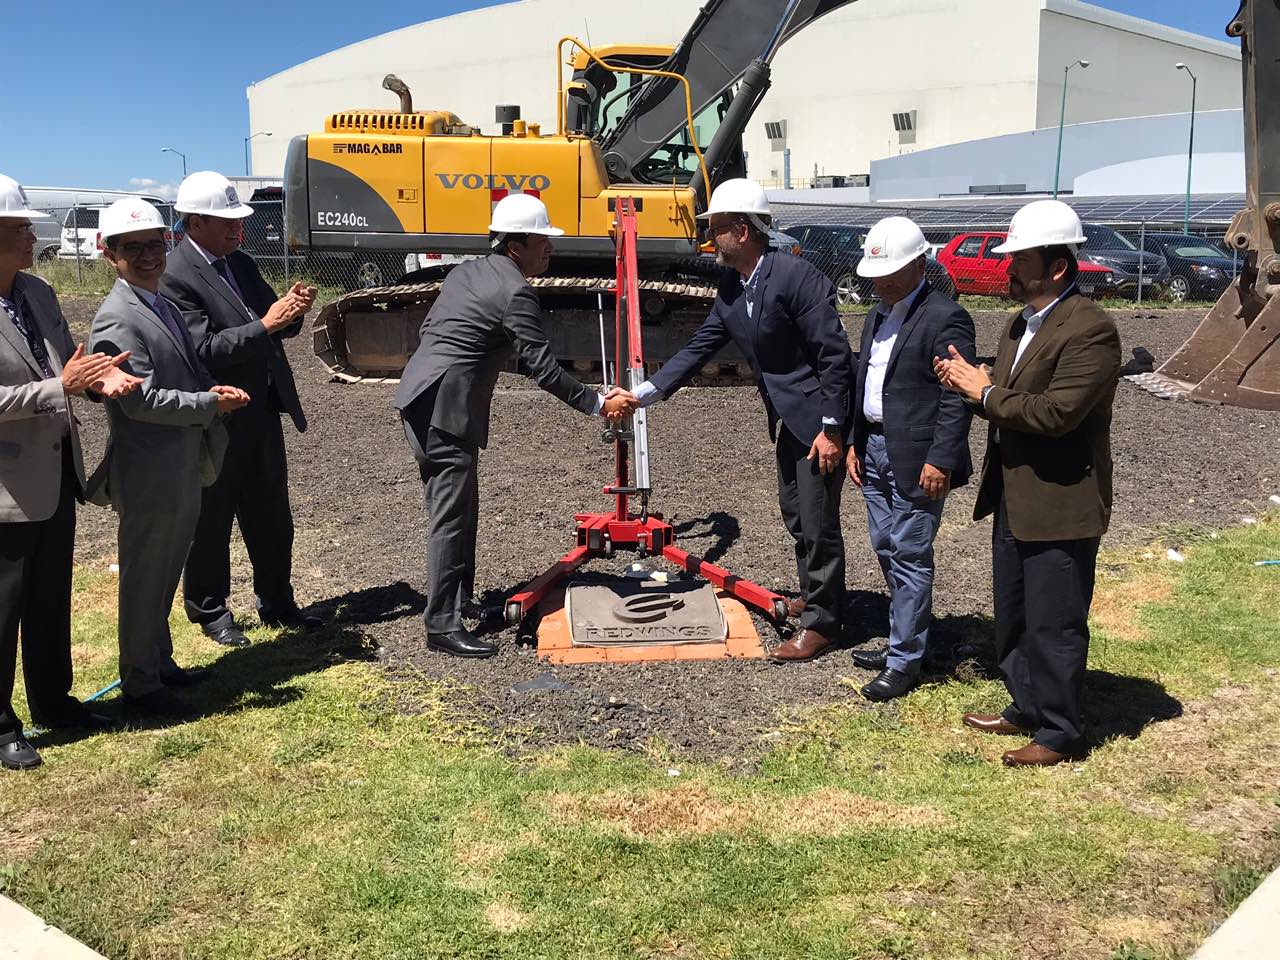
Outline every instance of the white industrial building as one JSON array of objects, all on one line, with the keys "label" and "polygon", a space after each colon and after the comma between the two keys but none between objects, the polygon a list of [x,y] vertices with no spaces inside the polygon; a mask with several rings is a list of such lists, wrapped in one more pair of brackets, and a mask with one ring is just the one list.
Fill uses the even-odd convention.
[{"label": "white industrial building", "polygon": [[[873,161],[935,147],[1058,125],[1065,67],[1080,58],[1091,64],[1068,73],[1067,124],[1181,112],[1190,105],[1190,79],[1173,65],[1184,61],[1198,77],[1198,108],[1206,110],[1238,108],[1241,102],[1239,47],[1071,0],[859,0],[823,18],[787,42],[773,61],[773,85],[744,136],[750,176],[780,187],[785,157],[765,135],[765,122],[785,121],[792,177],[798,186],[814,175],[868,175]],[[338,49],[248,87],[250,134],[272,133],[252,139],[252,170],[259,176],[280,176],[290,137],[322,129],[326,114],[355,107],[394,108],[396,99],[380,87],[384,74],[396,73],[413,89],[415,109],[447,109],[487,132],[495,132],[494,105],[514,102],[547,133],[555,130],[555,42],[571,33],[593,43],[677,43],[695,17],[701,0],[647,0],[642,4],[612,0],[585,6],[576,0],[519,0],[418,24]],[[1224,25],[1235,5],[1222,3]]]}]

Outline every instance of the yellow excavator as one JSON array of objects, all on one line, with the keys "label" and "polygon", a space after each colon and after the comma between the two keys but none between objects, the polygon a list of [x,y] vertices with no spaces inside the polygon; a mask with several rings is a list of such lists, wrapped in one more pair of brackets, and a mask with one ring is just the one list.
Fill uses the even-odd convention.
[{"label": "yellow excavator", "polygon": [[1280,160],[1280,0],[1242,0],[1239,10],[1227,27],[1227,35],[1241,39],[1246,173],[1246,208],[1235,216],[1225,240],[1244,256],[1244,269],[1191,336],[1157,371],[1129,378],[1156,395],[1280,411]]},{"label": "yellow excavator", "polygon": [[[677,47],[617,45],[592,49],[567,36],[558,48],[557,130],[548,133],[519,118],[519,107],[497,106],[502,135],[486,136],[447,110],[414,111],[410,91],[392,75],[382,85],[400,97],[400,110],[346,110],[327,117],[324,132],[293,138],[285,165],[286,229],[290,247],[382,253],[487,254],[491,206],[511,191],[537,194],[567,236],[557,239],[551,274],[535,279],[553,348],[562,363],[584,374],[600,367],[599,315],[611,307],[614,268],[613,213],[618,197],[635,197],[646,356],[655,367],[674,353],[705,318],[715,295],[718,272],[710,258],[699,256],[698,214],[719,181],[746,175],[741,135],[770,85],[770,63],[782,43],[812,22],[854,0],[707,0]],[[416,347],[418,331],[450,266],[414,271],[394,286],[356,291],[322,307],[312,328],[316,353],[336,377],[349,380],[397,377]],[[731,346],[703,370],[704,382],[739,381],[748,372]],[[573,70],[567,82],[563,76],[566,57]]]},{"label": "yellow excavator", "polygon": [[[746,174],[740,136],[770,85],[770,63],[782,43],[804,27],[854,0],[707,0],[677,47],[618,45],[591,49],[566,36],[558,49],[557,130],[549,135],[519,118],[519,108],[498,106],[501,136],[484,136],[449,111],[414,111],[409,90],[392,75],[383,84],[400,98],[400,110],[349,110],[328,116],[324,132],[292,139],[285,170],[287,240],[295,248],[393,253],[486,254],[491,206],[511,191],[535,192],[547,203],[553,224],[567,228],[548,276],[535,278],[556,356],[580,373],[599,371],[599,316],[611,306],[614,247],[610,229],[618,196],[636,197],[646,360],[654,367],[673,354],[704,319],[714,296],[718,273],[709,258],[699,257],[696,216],[721,180]],[[1232,223],[1226,239],[1244,256],[1245,269],[1185,344],[1156,371],[1130,378],[1155,394],[1280,411],[1280,58],[1280,0],[1243,0],[1226,33],[1242,40],[1247,206]],[[313,326],[315,352],[336,377],[350,381],[397,377],[417,345],[418,333],[449,266],[414,271],[395,286],[356,291],[322,307]],[[741,382],[748,374],[731,345],[704,368],[702,382]],[[562,77],[566,52],[574,72],[567,82]]]}]

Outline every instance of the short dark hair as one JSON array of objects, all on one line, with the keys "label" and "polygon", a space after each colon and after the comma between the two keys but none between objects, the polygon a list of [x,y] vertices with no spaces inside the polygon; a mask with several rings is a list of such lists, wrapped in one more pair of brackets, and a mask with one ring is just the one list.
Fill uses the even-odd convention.
[{"label": "short dark hair", "polygon": [[1075,282],[1079,273],[1079,266],[1076,254],[1069,245],[1059,244],[1042,248],[1041,252],[1043,256],[1046,274],[1051,267],[1053,263],[1060,259],[1066,260],[1068,264],[1068,270],[1066,280],[1068,287]]},{"label": "short dark hair", "polygon": [[525,233],[508,233],[504,234],[496,232],[490,232],[489,236],[490,240],[490,245],[494,252],[503,255],[507,255],[509,244],[513,242],[518,242],[524,245],[528,245],[529,234]]},{"label": "short dark hair", "polygon": [[103,238],[103,248],[114,252],[118,243],[118,234]]}]

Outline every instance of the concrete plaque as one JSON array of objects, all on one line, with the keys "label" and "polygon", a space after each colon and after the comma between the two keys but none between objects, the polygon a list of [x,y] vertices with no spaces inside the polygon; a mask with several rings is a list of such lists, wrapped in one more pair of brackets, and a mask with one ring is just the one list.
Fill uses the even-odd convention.
[{"label": "concrete plaque", "polygon": [[565,603],[573,645],[599,647],[659,646],[724,642],[728,633],[727,623],[714,589],[710,584],[698,581],[619,580],[605,584],[574,584],[567,589]]}]

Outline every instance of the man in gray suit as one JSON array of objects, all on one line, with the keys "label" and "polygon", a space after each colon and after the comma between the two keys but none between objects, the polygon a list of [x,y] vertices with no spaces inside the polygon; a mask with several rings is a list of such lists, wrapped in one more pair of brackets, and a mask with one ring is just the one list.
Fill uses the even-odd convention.
[{"label": "man in gray suit", "polygon": [[173,660],[168,617],[199,513],[202,487],[214,480],[226,444],[225,432],[217,417],[248,404],[248,394],[236,387],[215,385],[197,358],[195,347],[176,307],[157,291],[167,255],[163,220],[154,206],[138,198],[124,198],[100,215],[105,257],[115,266],[119,278],[95,316],[91,330],[91,348],[132,353],[125,369],[143,380],[138,392],[106,403],[110,429],[106,458],[88,485],[94,502],[109,502],[118,513],[120,678],[126,707],[139,714],[184,715],[192,708],[170,688],[191,686],[205,671],[181,669]]},{"label": "man in gray suit", "polygon": [[241,388],[252,398],[248,406],[225,419],[229,445],[217,481],[204,490],[200,515],[182,582],[186,615],[219,645],[246,646],[249,640],[235,624],[227,602],[231,584],[230,547],[233,520],[237,522],[250,560],[259,616],[268,625],[308,629],[323,622],[298,610],[291,582],[294,529],[288,493],[287,460],[281,414],[287,414],[299,434],[308,427],[282,341],[299,333],[302,317],[315,298],[315,289],[296,282],[282,298],[268,285],[251,257],[239,249],[244,220],[254,213],[227,179],[214,171],[199,171],[183,179],[174,208],[183,215],[185,237],[172,253],[160,285],[164,296],[182,310],[200,361],[219,381]]},{"label": "man in gray suit", "polygon": [[120,397],[141,383],[117,368],[128,356],[85,355],[83,345],[75,347],[53,291],[44,281],[22,272],[32,265],[35,239],[30,220],[49,216],[30,207],[19,183],[0,175],[0,768],[31,769],[42,763],[39,754],[23,736],[23,722],[11,704],[19,633],[21,628],[25,686],[33,720],[40,726],[102,728],[111,722],[71,697],[72,676],[70,607],[76,499],[83,496],[84,477],[77,426],[71,398],[94,391]]},{"label": "man in gray suit", "polygon": [[406,436],[420,468],[429,519],[428,548],[428,602],[424,615],[428,647],[459,657],[492,657],[497,647],[465,630],[461,619],[473,600],[478,506],[478,455],[487,445],[491,400],[500,370],[516,351],[537,385],[587,415],[622,416],[634,409],[634,396],[615,387],[606,397],[596,394],[561,369],[547,341],[537,296],[526,280],[546,271],[553,248],[551,238],[564,232],[550,225],[546,209],[540,199],[523,193],[504,197],[494,208],[490,232],[493,255],[461,264],[449,274],[421,330],[420,345],[406,367],[394,401],[403,418]]}]

